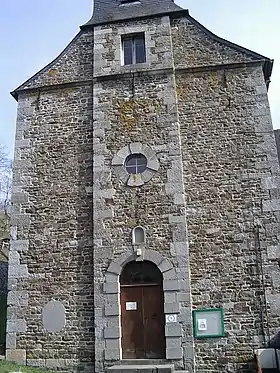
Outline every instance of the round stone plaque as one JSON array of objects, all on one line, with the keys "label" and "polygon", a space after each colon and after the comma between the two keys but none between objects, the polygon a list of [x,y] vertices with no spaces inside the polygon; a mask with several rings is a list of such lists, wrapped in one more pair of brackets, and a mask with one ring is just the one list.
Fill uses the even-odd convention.
[{"label": "round stone plaque", "polygon": [[42,312],[43,321],[43,325],[45,329],[49,332],[59,332],[65,327],[66,323],[66,318],[65,309],[64,305],[60,302],[58,301],[52,300],[45,305]]}]

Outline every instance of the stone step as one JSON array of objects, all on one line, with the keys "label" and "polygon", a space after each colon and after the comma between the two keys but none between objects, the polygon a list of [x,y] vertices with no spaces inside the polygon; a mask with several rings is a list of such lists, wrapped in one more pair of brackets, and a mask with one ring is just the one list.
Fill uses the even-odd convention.
[{"label": "stone step", "polygon": [[115,365],[164,365],[162,364],[168,365],[172,365],[168,360],[164,359],[126,359],[122,360],[115,362]]},{"label": "stone step", "polygon": [[139,364],[137,360],[137,364],[129,364],[115,365],[107,369],[107,373],[174,373],[174,365],[172,364]]}]

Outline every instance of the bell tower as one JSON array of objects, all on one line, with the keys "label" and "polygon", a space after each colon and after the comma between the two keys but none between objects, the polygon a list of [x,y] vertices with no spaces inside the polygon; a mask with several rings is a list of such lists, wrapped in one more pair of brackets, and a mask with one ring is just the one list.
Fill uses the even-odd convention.
[{"label": "bell tower", "polygon": [[13,186],[6,347],[6,359],[25,364],[72,372],[123,373],[132,371],[174,373],[249,371],[253,349],[264,345],[280,324],[280,288],[277,263],[279,251],[279,167],[267,96],[267,86],[272,70],[272,60],[212,34],[171,0],[95,0],[92,18],[82,26],[80,32],[57,58],[11,93],[18,103]]}]

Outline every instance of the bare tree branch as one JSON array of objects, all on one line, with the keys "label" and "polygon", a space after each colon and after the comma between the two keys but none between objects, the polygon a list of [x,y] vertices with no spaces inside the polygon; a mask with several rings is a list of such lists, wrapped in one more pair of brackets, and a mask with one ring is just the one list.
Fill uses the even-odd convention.
[{"label": "bare tree branch", "polygon": [[8,244],[7,240],[9,240],[9,209],[11,202],[12,175],[12,163],[9,159],[4,147],[0,145],[0,257],[7,259],[8,248],[9,244]]}]

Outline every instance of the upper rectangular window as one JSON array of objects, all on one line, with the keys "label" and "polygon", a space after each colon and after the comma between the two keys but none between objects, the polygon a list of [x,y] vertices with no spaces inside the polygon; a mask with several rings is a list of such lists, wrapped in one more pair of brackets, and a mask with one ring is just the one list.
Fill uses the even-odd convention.
[{"label": "upper rectangular window", "polygon": [[142,34],[138,34],[130,36],[125,36],[122,38],[123,58],[123,64],[126,65],[136,64],[141,63],[145,63],[146,61],[146,56],[145,39],[144,34],[140,33]]}]

